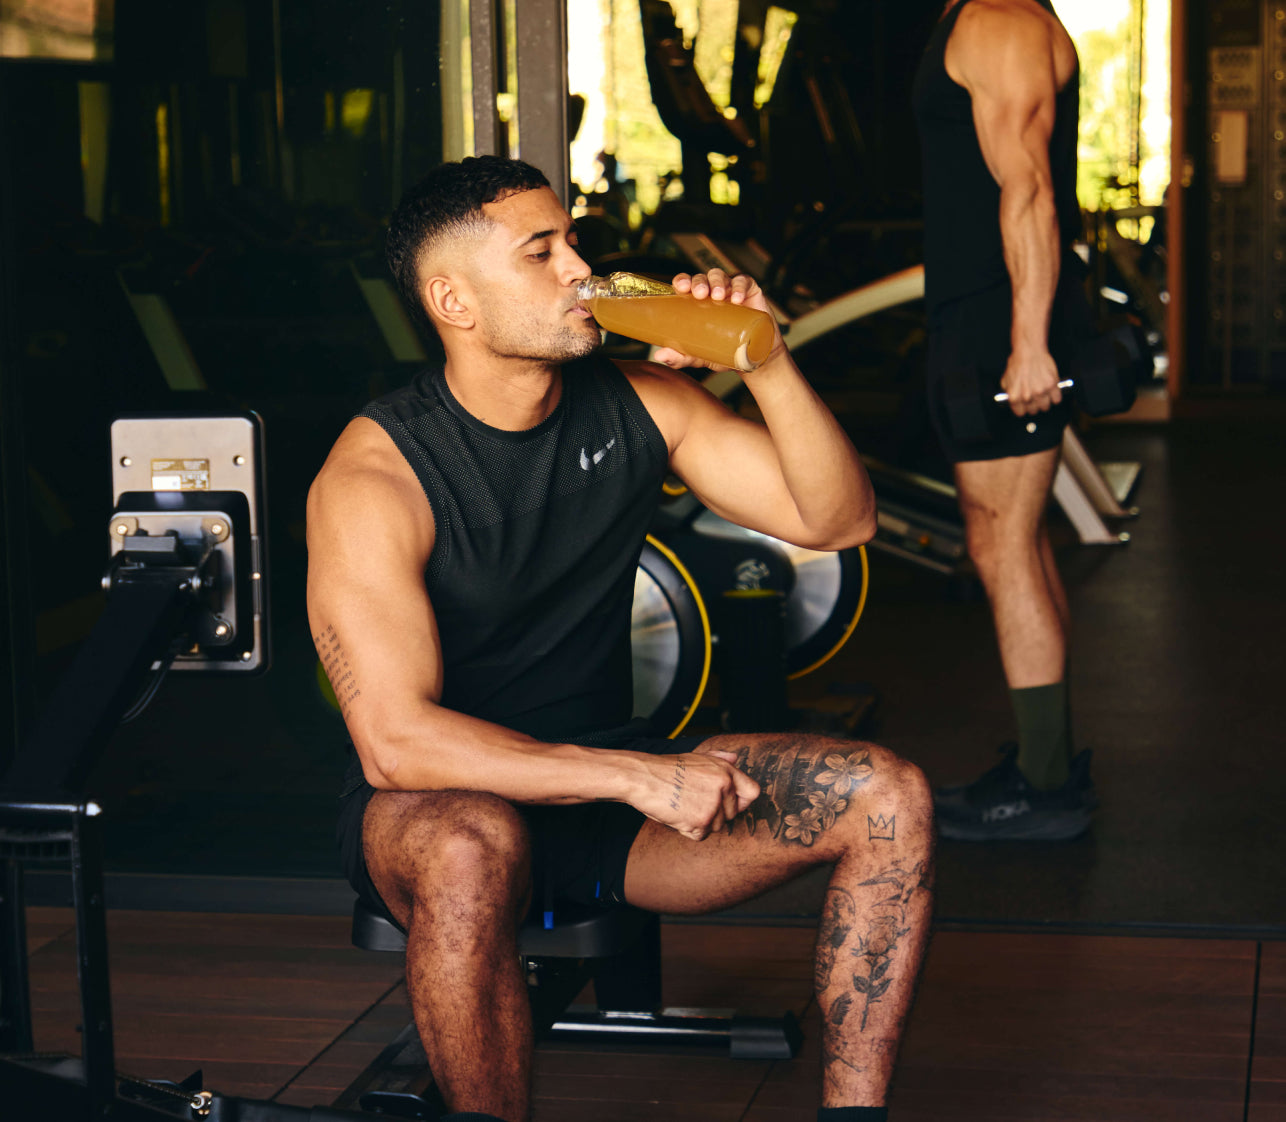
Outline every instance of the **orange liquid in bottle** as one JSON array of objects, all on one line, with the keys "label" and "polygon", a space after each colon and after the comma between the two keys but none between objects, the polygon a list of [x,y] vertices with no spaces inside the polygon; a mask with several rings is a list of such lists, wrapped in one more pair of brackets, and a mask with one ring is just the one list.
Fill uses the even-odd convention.
[{"label": "orange liquid in bottle", "polygon": [[773,346],[775,333],[772,319],[767,313],[742,305],[698,299],[684,294],[675,293],[666,295],[593,296],[583,301],[601,327],[609,331],[660,347],[668,347],[704,360],[743,371],[753,370],[767,358]]}]

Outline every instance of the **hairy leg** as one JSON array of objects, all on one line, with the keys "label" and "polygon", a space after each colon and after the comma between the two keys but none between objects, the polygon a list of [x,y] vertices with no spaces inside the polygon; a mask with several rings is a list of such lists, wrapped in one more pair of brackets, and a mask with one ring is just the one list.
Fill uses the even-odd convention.
[{"label": "hairy leg", "polygon": [[820,864],[833,866],[815,951],[815,984],[824,1025],[823,1101],[827,1106],[883,1104],[926,943],[931,909],[933,833],[931,799],[920,770],[873,745],[806,735],[775,734],[755,736],[718,736],[704,743],[700,750],[735,752],[738,766],[761,785],[758,799],[722,831],[698,843],[652,821],[645,824],[629,854],[624,891],[630,903],[659,911],[697,914],[743,901]]},{"label": "hairy leg", "polygon": [[1041,564],[1049,591],[1057,611],[1063,634],[1065,647],[1070,630],[1070,611],[1066,593],[1057,565],[1048,531],[1047,520],[1042,517],[1039,532]]},{"label": "hairy leg", "polygon": [[1064,679],[1066,658],[1066,599],[1044,528],[1044,514],[1060,452],[1056,448],[1027,456],[957,464],[955,472],[960,503],[965,520],[969,553],[985,586],[992,609],[1004,671],[1010,688],[1017,689],[1053,684]]},{"label": "hairy leg", "polygon": [[363,823],[363,844],[370,875],[383,900],[408,933],[406,964],[408,989],[418,1030],[437,1083],[452,1111],[481,1111],[512,1122],[526,1122],[529,1110],[532,1030],[528,997],[517,954],[516,935],[529,899],[529,855],[525,826],[512,805],[494,796],[475,792],[378,792],[369,803]]}]

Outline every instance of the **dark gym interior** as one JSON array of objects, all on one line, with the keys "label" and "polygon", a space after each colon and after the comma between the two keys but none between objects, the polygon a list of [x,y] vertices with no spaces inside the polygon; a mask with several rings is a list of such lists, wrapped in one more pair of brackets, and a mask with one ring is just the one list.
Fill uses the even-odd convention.
[{"label": "dark gym interior", "polygon": [[[370,399],[407,382],[436,343],[387,304],[382,227],[403,189],[440,160],[474,151],[565,151],[586,108],[560,88],[532,96],[560,34],[513,42],[512,4],[471,1],[453,23],[433,0],[128,0],[43,3],[0,2],[0,761],[8,769],[102,614],[113,508],[111,424],[120,415],[249,411],[262,419],[271,664],[261,675],[170,673],[141,714],[115,731],[83,787],[98,806],[122,1066],[172,1080],[204,1065],[208,1085],[290,1104],[333,1102],[405,1019],[396,964],[347,945],[352,892],[339,873],[333,831],[346,739],[305,619],[307,487],[343,426]],[[1130,413],[1077,423],[1075,436],[1104,474],[1128,466],[1118,516],[1050,505],[1050,525],[1072,608],[1070,681],[1078,747],[1090,747],[1101,805],[1090,833],[1068,844],[940,842],[934,943],[893,1101],[901,1117],[1286,1119],[1286,829],[1282,816],[1286,598],[1280,590],[1286,408],[1286,15],[1279,0],[1170,0],[1171,180],[1162,204],[1145,205],[1130,182],[1085,219],[1097,313],[1150,352]],[[754,58],[732,59],[729,97],[743,112],[723,115],[663,65],[681,4],[602,0],[600,14],[642,28],[652,102],[682,149],[681,185],[637,225],[622,220],[631,193],[567,182],[593,267],[680,272],[694,233],[761,267],[764,288],[790,318],[921,261],[919,160],[909,83],[941,3],[802,0],[771,99],[755,104]],[[857,626],[833,656],[786,686],[794,710],[892,748],[921,766],[935,785],[977,775],[1014,734],[987,602],[967,564],[891,521],[865,552],[870,576]],[[663,923],[669,1003],[796,1007],[805,1026],[805,1051],[786,1064],[547,1050],[538,1064],[537,1118],[811,1119],[808,958],[824,880],[807,879],[700,922]],[[891,472],[880,502],[902,513],[898,474],[919,480],[915,509],[949,538],[960,531],[922,398],[923,304],[912,298],[799,346],[798,361],[866,456]],[[66,867],[22,858],[36,1044],[76,1050],[75,926]],[[685,732],[718,730],[731,695],[714,676]],[[160,1039],[190,996],[221,990],[205,1026]],[[705,153],[721,153],[738,202],[713,198]],[[473,19],[472,85],[460,85],[460,18]],[[1111,213],[1112,205],[1152,219],[1150,239]],[[740,19],[762,26],[767,4],[742,1]],[[237,1004],[236,990],[259,990],[262,1008]],[[1004,1047],[978,1054],[993,1022]],[[482,67],[478,27],[494,34]]]}]

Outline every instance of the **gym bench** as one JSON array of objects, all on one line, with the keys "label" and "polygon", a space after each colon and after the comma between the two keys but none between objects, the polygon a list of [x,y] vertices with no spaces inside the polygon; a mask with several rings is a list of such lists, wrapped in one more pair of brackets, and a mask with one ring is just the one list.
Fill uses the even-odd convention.
[{"label": "gym bench", "polygon": [[[519,930],[519,950],[531,1000],[536,1039],[724,1048],[733,1059],[790,1059],[796,1054],[803,1037],[794,1015],[788,1011],[779,1017],[744,1017],[725,1009],[664,1008],[661,1004],[660,916],[627,906],[598,908],[561,904],[548,928],[538,913]],[[446,1110],[435,1087],[414,1023],[407,1025],[333,1105],[404,1118],[433,1119]],[[353,908],[352,939],[355,946],[374,951],[404,953],[407,939],[401,929],[357,900]],[[590,980],[594,985],[595,1006],[569,1005]]]}]

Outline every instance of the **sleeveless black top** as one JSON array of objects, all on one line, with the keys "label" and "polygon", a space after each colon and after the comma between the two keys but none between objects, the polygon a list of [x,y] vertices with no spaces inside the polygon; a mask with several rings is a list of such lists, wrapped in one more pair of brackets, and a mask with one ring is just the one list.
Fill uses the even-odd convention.
[{"label": "sleeveless black top", "polygon": [[[959,15],[970,0],[961,0],[935,27],[918,68],[913,85],[913,104],[920,132],[924,195],[926,302],[930,316],[944,303],[1008,282],[999,222],[1000,190],[986,164],[977,139],[969,93],[948,76],[944,62],[946,46]],[[1082,225],[1076,194],[1076,160],[1079,100],[1079,65],[1064,88],[1056,95],[1055,120],[1049,150],[1057,216],[1064,249],[1081,233]],[[1053,14],[1051,0],[1036,1]]]},{"label": "sleeveless black top", "polygon": [[559,740],[627,723],[632,711],[630,624],[634,579],[643,541],[659,501],[668,458],[666,441],[629,382],[610,360],[593,356],[564,366],[561,399],[549,417],[532,429],[516,432],[496,429],[471,416],[450,393],[442,367],[425,370],[408,386],[376,400],[359,414],[381,424],[414,469],[433,510],[437,537],[424,574],[438,624],[444,667],[443,705],[543,739]]}]

